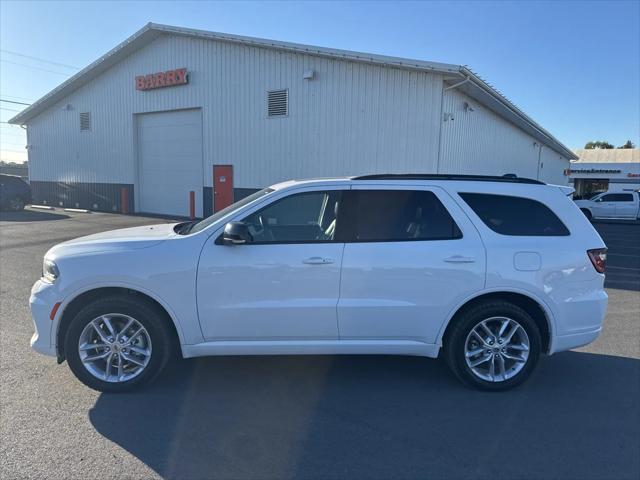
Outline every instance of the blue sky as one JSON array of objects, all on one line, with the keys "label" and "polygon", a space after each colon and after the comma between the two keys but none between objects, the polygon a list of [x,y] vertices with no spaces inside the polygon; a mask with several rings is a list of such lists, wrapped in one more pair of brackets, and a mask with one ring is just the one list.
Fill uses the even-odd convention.
[{"label": "blue sky", "polygon": [[[150,21],[160,23],[339,48],[451,63],[468,65],[569,147],[580,148],[589,140],[602,139],[618,145],[629,139],[640,145],[640,1],[432,2],[151,2],[37,2],[0,0],[0,99],[24,102],[34,101],[77,71],[73,67],[84,67]],[[26,159],[24,131],[2,122],[0,129],[0,159],[18,161]],[[3,102],[0,118],[5,123],[22,106]],[[46,60],[50,63],[29,58],[24,55]]]}]

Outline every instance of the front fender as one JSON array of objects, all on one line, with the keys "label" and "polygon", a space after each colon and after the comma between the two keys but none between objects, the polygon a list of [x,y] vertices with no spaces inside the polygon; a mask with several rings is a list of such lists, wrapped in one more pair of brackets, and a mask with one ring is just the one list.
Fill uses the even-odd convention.
[{"label": "front fender", "polygon": [[[82,295],[94,291],[107,288],[122,288],[138,292],[147,296],[155,301],[166,311],[174,325],[179,338],[180,344],[186,344],[185,335],[181,322],[178,319],[178,317],[171,305],[155,292],[139,284],[124,282],[119,282],[103,282],[87,284],[65,295],[52,322],[52,339],[57,338],[59,331],[61,320],[70,304]],[[198,339],[198,342],[202,340]]]}]

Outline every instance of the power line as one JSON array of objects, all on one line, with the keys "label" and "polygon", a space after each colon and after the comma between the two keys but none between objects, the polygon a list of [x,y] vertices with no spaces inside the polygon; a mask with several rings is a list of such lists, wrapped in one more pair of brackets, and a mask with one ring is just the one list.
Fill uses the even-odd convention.
[{"label": "power line", "polygon": [[41,58],[20,53],[4,49],[0,49],[0,51],[13,55],[34,60],[46,63],[72,69],[79,70],[81,68],[61,63],[55,62]]},{"label": "power line", "polygon": [[4,102],[9,103],[21,105],[30,106],[30,104],[28,103],[21,102],[9,100],[4,99],[0,99],[0,102]]},{"label": "power line", "polygon": [[0,62],[8,63],[11,64],[25,67],[30,68],[41,71],[51,73],[67,76],[71,76],[73,74],[67,73],[59,72],[42,68],[33,66],[27,64],[1,59],[0,58]]},{"label": "power line", "polygon": [[1,94],[12,99],[26,100],[27,101],[32,102],[35,100],[32,98],[24,97],[6,94],[7,93],[3,93]]},{"label": "power line", "polygon": [[8,108],[0,107],[0,110],[15,112],[20,112],[20,110],[10,109]]},{"label": "power line", "polygon": [[26,145],[24,144],[8,142],[5,142],[1,140],[0,141],[0,146],[3,145],[8,145],[19,146],[24,147]]}]

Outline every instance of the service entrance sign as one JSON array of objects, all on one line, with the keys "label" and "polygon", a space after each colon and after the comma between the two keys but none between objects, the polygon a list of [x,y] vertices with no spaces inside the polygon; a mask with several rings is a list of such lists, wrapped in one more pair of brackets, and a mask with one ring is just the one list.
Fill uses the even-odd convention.
[{"label": "service entrance sign", "polygon": [[188,84],[188,73],[186,67],[177,69],[145,75],[137,76],[135,78],[135,83],[136,89],[141,91],[180,85]]}]

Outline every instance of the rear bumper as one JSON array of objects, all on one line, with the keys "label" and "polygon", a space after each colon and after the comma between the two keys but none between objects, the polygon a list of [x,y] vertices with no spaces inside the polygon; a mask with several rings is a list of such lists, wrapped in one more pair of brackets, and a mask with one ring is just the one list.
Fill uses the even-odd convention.
[{"label": "rear bumper", "polygon": [[561,314],[557,319],[557,333],[552,339],[549,350],[550,354],[584,346],[596,340],[602,331],[607,309],[608,297],[604,290],[597,290],[585,295],[576,297],[562,303],[560,307]]},{"label": "rear bumper", "polygon": [[591,343],[596,340],[602,331],[602,326],[600,328],[590,331],[579,333],[559,336],[555,337],[550,354],[581,347]]},{"label": "rear bumper", "polygon": [[53,335],[55,322],[50,319],[50,313],[57,300],[57,289],[52,285],[38,280],[32,288],[29,302],[35,331],[30,342],[31,347],[36,351],[44,355],[56,357],[56,349],[55,340]]}]

